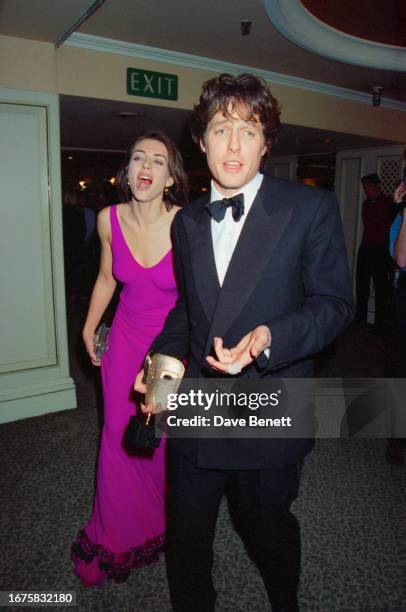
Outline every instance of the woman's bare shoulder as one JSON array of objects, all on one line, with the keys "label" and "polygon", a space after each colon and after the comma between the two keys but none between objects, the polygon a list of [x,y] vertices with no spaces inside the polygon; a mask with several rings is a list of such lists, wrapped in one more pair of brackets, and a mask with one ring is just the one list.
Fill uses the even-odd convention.
[{"label": "woman's bare shoulder", "polygon": [[110,239],[111,234],[110,213],[112,206],[107,206],[101,210],[98,214],[97,219],[97,227],[99,235],[101,239],[105,238]]}]

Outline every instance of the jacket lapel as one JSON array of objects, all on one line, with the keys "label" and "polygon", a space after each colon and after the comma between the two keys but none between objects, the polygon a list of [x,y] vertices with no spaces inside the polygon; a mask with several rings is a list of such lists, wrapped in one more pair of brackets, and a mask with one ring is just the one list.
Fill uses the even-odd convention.
[{"label": "jacket lapel", "polygon": [[209,196],[201,199],[201,204],[196,215],[192,217],[185,215],[184,220],[185,227],[190,243],[191,262],[196,290],[208,321],[212,319],[216,306],[220,288],[215,262],[211,229],[211,218],[204,206],[205,203],[209,201]]},{"label": "jacket lapel", "polygon": [[218,300],[216,309],[212,321],[208,341],[216,336],[223,337],[230,328],[248,302],[253,291],[277,246],[290,219],[292,212],[292,208],[279,191],[279,183],[265,176],[263,182],[250,210],[241,233],[228,268]]}]

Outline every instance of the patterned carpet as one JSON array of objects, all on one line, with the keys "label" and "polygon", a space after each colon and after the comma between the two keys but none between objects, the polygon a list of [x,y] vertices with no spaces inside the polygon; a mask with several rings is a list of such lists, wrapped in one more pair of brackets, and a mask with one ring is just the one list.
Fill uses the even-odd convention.
[{"label": "patterned carpet", "polygon": [[[71,368],[77,385],[78,409],[39,417],[0,426],[1,492],[0,532],[2,536],[2,553],[0,563],[0,590],[74,590],[77,594],[77,609],[81,611],[166,612],[170,610],[164,559],[156,565],[133,572],[127,582],[121,585],[109,584],[99,589],[85,589],[71,571],[69,548],[76,531],[88,518],[92,502],[100,420],[100,406],[97,375],[85,362],[78,335],[83,314],[72,309],[70,320]],[[379,440],[320,440],[307,460],[303,471],[300,496],[293,508],[301,523],[303,545],[300,611],[307,612],[406,612],[406,468],[390,466],[384,462],[385,441]],[[218,612],[265,612],[270,609],[259,574],[250,561],[239,538],[231,527],[226,501],[222,504],[216,532],[214,577],[218,592]],[[382,376],[382,339],[372,336],[367,329],[352,327],[337,344],[318,359],[318,376]]]}]

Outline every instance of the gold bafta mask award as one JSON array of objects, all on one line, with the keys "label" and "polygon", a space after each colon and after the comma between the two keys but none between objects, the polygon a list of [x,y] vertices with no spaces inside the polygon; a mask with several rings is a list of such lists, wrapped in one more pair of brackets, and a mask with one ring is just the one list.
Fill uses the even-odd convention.
[{"label": "gold bafta mask award", "polygon": [[[175,358],[157,353],[147,355],[144,365],[144,376],[143,381],[147,387],[144,403],[148,404],[152,403],[157,407],[158,411],[162,411],[166,410],[168,395],[171,393],[176,393],[178,389],[184,374],[185,368],[182,362]],[[159,447],[160,443],[160,435],[156,436],[155,417],[148,414],[146,420],[139,415],[132,415],[126,430],[126,443],[135,448],[153,449]]]},{"label": "gold bafta mask award", "polygon": [[144,365],[144,382],[147,387],[145,398],[145,404],[153,404],[164,410],[166,409],[168,394],[177,392],[184,374],[185,368],[182,362],[173,357],[157,353],[147,355]]}]

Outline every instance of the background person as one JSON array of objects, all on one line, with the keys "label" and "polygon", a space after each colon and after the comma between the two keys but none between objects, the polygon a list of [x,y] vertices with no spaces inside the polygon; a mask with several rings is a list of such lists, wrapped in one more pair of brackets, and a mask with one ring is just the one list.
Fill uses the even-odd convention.
[{"label": "background person", "polygon": [[[388,310],[388,326],[385,356],[385,376],[391,378],[406,378],[406,212],[406,206],[396,216],[390,230],[390,252],[397,265],[394,274],[392,292]],[[396,437],[397,433],[395,429],[394,437],[388,440],[386,452],[386,460],[393,465],[404,465],[405,439]],[[400,204],[406,199],[406,186],[403,180],[394,193],[394,202]],[[394,420],[395,426],[398,422],[399,417],[405,410],[405,399],[404,394],[394,407],[395,415]],[[395,382],[399,391],[401,385]]]},{"label": "background person", "polygon": [[83,211],[80,205],[80,195],[76,189],[64,189],[62,194],[63,198],[62,202],[64,255],[66,292],[67,298],[71,300],[75,298],[79,295],[81,286],[82,262],[82,253],[84,240],[86,232],[86,226]]},{"label": "background person", "polygon": [[[165,443],[151,453],[141,456],[131,456],[123,445],[123,436],[131,415],[135,414],[136,406],[132,383],[142,364],[149,345],[162,328],[165,318],[177,300],[177,289],[174,275],[170,234],[171,225],[180,204],[185,204],[187,182],[180,155],[172,142],[163,133],[151,131],[144,134],[132,146],[126,168],[120,173],[119,185],[123,203],[103,209],[98,216],[98,228],[101,244],[101,259],[100,270],[93,291],[83,332],[83,339],[92,364],[101,366],[104,403],[104,424],[98,461],[96,493],[92,516],[71,547],[75,572],[86,585],[101,585],[108,577],[122,582],[131,569],[155,561],[163,549],[165,526]],[[100,361],[96,356],[93,341],[95,331],[113,295],[118,280],[123,286],[109,337],[109,349]]]},{"label": "background person", "polygon": [[361,181],[367,198],[362,204],[362,217],[364,228],[361,244],[358,252],[356,272],[356,297],[357,315],[356,320],[363,323],[367,323],[368,305],[371,279],[373,280],[375,295],[375,316],[374,323],[376,331],[382,332],[384,324],[386,307],[390,290],[389,276],[391,268],[391,260],[388,253],[388,239],[390,227],[395,214],[395,209],[392,199],[381,192],[380,178],[375,172],[362,177]]},{"label": "background person", "polygon": [[98,266],[100,259],[100,242],[97,234],[96,223],[96,213],[91,204],[88,189],[80,193],[81,198],[80,200],[85,226],[85,232],[81,249],[81,277],[80,281],[81,291],[81,298],[88,299],[98,274]]}]

